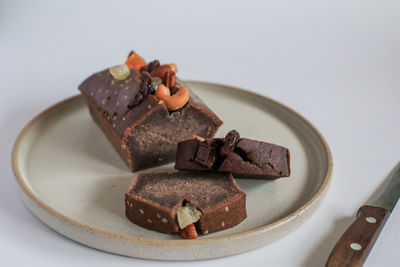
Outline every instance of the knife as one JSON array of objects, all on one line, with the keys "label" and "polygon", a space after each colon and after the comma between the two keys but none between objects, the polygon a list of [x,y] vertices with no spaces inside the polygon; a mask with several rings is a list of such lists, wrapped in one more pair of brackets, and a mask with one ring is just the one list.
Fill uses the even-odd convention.
[{"label": "knife", "polygon": [[331,267],[362,266],[366,259],[391,212],[395,206],[400,195],[400,161],[388,176],[386,185],[378,192],[370,205],[364,205],[358,210],[356,219],[344,233],[336,244],[327,261],[326,267]]}]

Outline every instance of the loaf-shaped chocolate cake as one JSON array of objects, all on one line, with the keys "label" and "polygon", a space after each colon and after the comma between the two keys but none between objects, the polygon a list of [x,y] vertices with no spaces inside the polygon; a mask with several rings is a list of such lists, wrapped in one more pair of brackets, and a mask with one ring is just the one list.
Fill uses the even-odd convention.
[{"label": "loaf-shaped chocolate cake", "polygon": [[196,238],[199,230],[203,235],[230,228],[240,223],[247,217],[246,212],[246,194],[238,187],[231,174],[226,173],[204,172],[174,172],[163,172],[143,173],[136,176],[129,190],[125,195],[126,215],[133,223],[151,230],[169,234],[179,232],[183,238]]},{"label": "loaf-shaped chocolate cake", "polygon": [[244,138],[240,138],[238,131],[232,130],[223,138],[206,139],[195,135],[194,138],[178,143],[178,146],[175,165],[175,169],[180,170],[210,171],[211,170],[221,172],[228,172],[233,174],[235,178],[266,179],[275,179],[281,177],[288,177],[290,174],[290,154],[287,148],[278,145]]},{"label": "loaf-shaped chocolate cake", "polygon": [[137,53],[131,52],[125,64],[113,67],[94,74],[85,80],[79,87],[86,100],[91,115],[106,135],[115,149],[128,166],[131,171],[147,168],[171,162],[175,159],[177,143],[191,137],[193,133],[208,137],[213,137],[222,122],[185,84],[177,79],[175,75],[177,68],[175,64],[168,64],[162,65],[156,60],[147,64]]}]

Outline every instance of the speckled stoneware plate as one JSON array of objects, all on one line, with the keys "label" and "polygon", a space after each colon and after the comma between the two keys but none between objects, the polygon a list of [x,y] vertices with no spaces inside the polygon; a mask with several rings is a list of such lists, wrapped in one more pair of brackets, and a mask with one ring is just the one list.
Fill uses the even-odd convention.
[{"label": "speckled stoneware plate", "polygon": [[[204,259],[230,255],[250,250],[267,244],[288,233],[299,225],[315,211],[325,195],[331,178],[332,160],[328,146],[321,134],[307,121],[294,111],[268,98],[240,89],[222,85],[200,82],[188,82],[191,87],[224,122],[217,135],[222,137],[229,129],[237,129],[242,136],[282,145],[290,149],[292,176],[274,181],[246,180],[236,180],[247,195],[247,208],[248,218],[236,227],[220,232],[201,237],[196,240],[183,240],[177,235],[168,235],[144,229],[130,222],[124,215],[124,192],[128,189],[135,174],[130,173],[124,164],[90,116],[82,96],[77,96],[67,99],[51,107],[32,120],[19,135],[13,151],[13,166],[23,202],[43,222],[58,232],[80,243],[105,251],[128,256],[151,259],[178,260]],[[172,164],[161,168],[173,169]]]}]

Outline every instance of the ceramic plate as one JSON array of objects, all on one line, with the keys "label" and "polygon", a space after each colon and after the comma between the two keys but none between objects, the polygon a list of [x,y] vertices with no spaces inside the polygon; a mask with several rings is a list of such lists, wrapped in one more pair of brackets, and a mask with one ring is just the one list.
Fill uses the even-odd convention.
[{"label": "ceramic plate", "polygon": [[[56,231],[87,246],[114,253],[139,258],[171,260],[187,260],[213,258],[244,252],[267,244],[288,233],[304,221],[318,206],[326,193],[331,177],[332,161],[328,146],[321,134],[307,121],[294,111],[271,99],[240,89],[222,85],[200,82],[188,82],[191,87],[224,122],[217,135],[221,137],[229,130],[236,129],[245,137],[282,145],[290,149],[292,176],[272,181],[250,180],[237,180],[238,184],[247,193],[247,219],[236,227],[192,240],[183,240],[177,235],[167,235],[144,229],[130,222],[124,215],[124,195],[135,175],[129,171],[90,116],[82,96],[75,96],[52,106],[32,120],[21,132],[16,142],[13,153],[13,167],[19,186],[21,198],[34,215]],[[173,169],[172,164],[161,167],[165,169]]]}]

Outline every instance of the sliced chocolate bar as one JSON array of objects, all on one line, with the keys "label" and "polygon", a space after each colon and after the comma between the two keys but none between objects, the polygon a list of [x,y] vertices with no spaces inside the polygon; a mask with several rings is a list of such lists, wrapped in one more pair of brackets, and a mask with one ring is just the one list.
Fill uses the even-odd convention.
[{"label": "sliced chocolate bar", "polygon": [[195,238],[196,234],[196,229],[203,234],[206,234],[227,229],[233,227],[241,222],[247,217],[246,212],[246,194],[238,187],[231,174],[210,172],[175,172],[165,172],[143,173],[136,176],[129,190],[125,195],[126,215],[133,223],[148,229],[164,233],[174,233],[181,232],[182,237],[187,238]]},{"label": "sliced chocolate bar", "polygon": [[275,179],[281,177],[288,177],[290,174],[290,154],[287,148],[278,145],[244,138],[240,138],[238,131],[232,130],[227,134],[225,138],[203,139],[195,138],[178,143],[175,167],[178,170],[211,170],[221,172],[228,172],[233,174],[237,178],[270,179]]},{"label": "sliced chocolate bar", "polygon": [[92,75],[81,84],[79,88],[85,98],[91,114],[95,121],[103,131],[121,157],[132,171],[152,167],[171,162],[175,159],[177,143],[190,138],[193,133],[212,138],[222,122],[204,103],[201,99],[182,82],[175,77],[176,65],[172,64],[160,65],[157,60],[147,64],[136,53],[131,53],[125,65],[116,66]]}]

